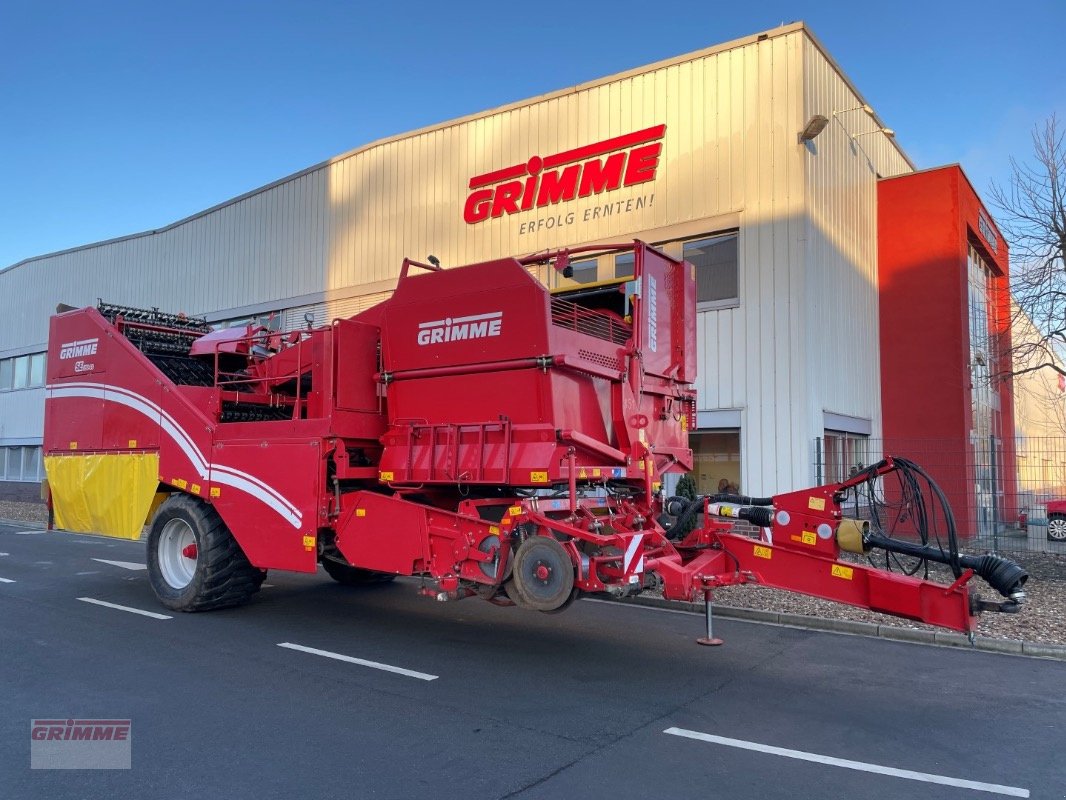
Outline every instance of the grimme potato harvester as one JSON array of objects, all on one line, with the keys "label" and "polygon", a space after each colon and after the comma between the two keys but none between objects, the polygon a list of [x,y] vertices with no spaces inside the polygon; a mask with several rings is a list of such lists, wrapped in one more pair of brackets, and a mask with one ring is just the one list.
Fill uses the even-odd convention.
[{"label": "grimme potato harvester", "polygon": [[[138,538],[146,524],[150,584],[165,607],[191,612],[239,604],[258,590],[268,569],[315,572],[319,564],[341,584],[365,584],[421,575],[420,591],[441,601],[472,597],[544,612],[559,611],[583,594],[634,595],[650,590],[670,599],[710,600],[716,587],[754,582],[970,632],[981,610],[1017,610],[1027,575],[1020,567],[995,555],[962,556],[950,510],[928,475],[906,459],[888,458],[839,483],[768,497],[713,495],[691,499],[662,497],[662,476],[693,468],[687,436],[695,421],[695,280],[693,267],[640,242],[595,249],[634,252],[633,277],[550,292],[530,272],[545,263],[568,275],[570,258],[584,248],[447,269],[406,259],[393,296],[370,309],[322,327],[278,333],[262,325],[213,330],[203,319],[101,303],[96,308],[60,308],[50,323],[44,459],[55,520],[62,529]],[[931,561],[946,564],[954,578],[950,586],[913,573]],[[983,602],[972,588],[976,573],[1005,598]]]}]

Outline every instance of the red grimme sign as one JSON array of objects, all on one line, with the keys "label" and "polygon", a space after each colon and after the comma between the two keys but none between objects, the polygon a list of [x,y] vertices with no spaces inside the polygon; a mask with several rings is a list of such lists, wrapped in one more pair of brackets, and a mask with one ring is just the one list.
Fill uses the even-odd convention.
[{"label": "red grimme sign", "polygon": [[542,158],[534,155],[526,162],[470,178],[469,185],[471,192],[464,205],[464,219],[469,224],[567,201],[650,181],[655,178],[666,127],[662,124]]}]

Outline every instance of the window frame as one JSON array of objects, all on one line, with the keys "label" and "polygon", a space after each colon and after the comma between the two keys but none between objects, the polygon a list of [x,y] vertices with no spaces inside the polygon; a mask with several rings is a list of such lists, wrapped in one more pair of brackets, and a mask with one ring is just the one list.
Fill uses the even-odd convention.
[{"label": "window frame", "polygon": [[[723,310],[737,308],[741,305],[741,282],[740,278],[741,254],[741,246],[740,229],[736,228],[714,232],[706,233],[680,240],[676,242],[680,248],[680,258],[685,259],[685,247],[703,241],[718,239],[722,240],[731,239],[736,242],[736,259],[735,263],[737,288],[736,297],[716,299],[718,300],[697,301],[697,312]],[[695,264],[696,270],[697,292],[698,298],[699,275],[700,267]]]}]

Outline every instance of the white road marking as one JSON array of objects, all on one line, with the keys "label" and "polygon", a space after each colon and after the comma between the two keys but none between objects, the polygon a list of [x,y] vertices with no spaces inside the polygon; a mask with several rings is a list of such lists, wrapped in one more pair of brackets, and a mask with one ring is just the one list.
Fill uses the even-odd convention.
[{"label": "white road marking", "polygon": [[96,558],[92,558],[91,560],[106,564],[123,568],[130,570],[134,570],[138,571],[147,569],[146,565],[141,563],[111,560]]},{"label": "white road marking", "polygon": [[0,552],[0,557],[4,557],[9,556],[9,553],[4,552]]},{"label": "white road marking", "polygon": [[96,574],[100,574],[100,571],[81,571],[83,572],[78,572],[77,571],[76,576],[80,576]]},{"label": "white road marking", "polygon": [[263,583],[261,588],[272,588],[276,585],[269,583]]},{"label": "white road marking", "polygon": [[429,674],[372,661],[286,642],[277,644],[280,647],[326,657],[350,663],[406,676],[426,681],[436,680],[439,676]]},{"label": "white road marking", "polygon": [[86,597],[80,597],[76,600],[92,604],[145,616],[156,619],[171,619],[172,617],[168,615],[152,612],[108,602]]},{"label": "white road marking", "polygon": [[800,760],[912,780],[1024,798],[1028,798],[1030,794],[1029,789],[956,778],[856,761],[818,754],[766,745],[748,741],[713,735],[685,729],[670,727],[663,733],[741,749],[765,753]]},{"label": "white road marking", "polygon": [[15,581],[11,579],[1,578],[0,579],[0,583],[14,583]]},{"label": "white road marking", "polygon": [[44,532],[42,531],[14,531],[15,535],[38,535]]}]

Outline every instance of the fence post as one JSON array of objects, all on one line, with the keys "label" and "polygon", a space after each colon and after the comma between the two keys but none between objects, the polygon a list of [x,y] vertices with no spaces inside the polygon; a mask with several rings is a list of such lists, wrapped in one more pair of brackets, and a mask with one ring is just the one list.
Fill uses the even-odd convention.
[{"label": "fence post", "polygon": [[823,484],[823,460],[822,456],[823,452],[822,447],[822,437],[815,437],[816,481],[815,485],[820,486]]}]

